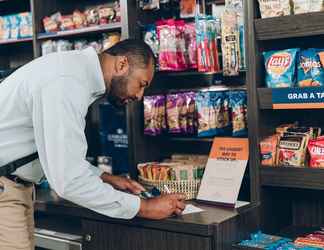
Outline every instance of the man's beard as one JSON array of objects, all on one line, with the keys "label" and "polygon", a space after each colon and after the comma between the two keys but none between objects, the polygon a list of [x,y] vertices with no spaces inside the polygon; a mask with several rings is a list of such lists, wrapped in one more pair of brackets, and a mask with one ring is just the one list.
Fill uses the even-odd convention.
[{"label": "man's beard", "polygon": [[122,76],[115,76],[117,77],[113,77],[111,81],[111,87],[108,92],[107,94],[107,98],[110,103],[111,104],[116,107],[126,106],[124,105],[126,105],[125,101],[127,100],[127,89],[128,77]]}]

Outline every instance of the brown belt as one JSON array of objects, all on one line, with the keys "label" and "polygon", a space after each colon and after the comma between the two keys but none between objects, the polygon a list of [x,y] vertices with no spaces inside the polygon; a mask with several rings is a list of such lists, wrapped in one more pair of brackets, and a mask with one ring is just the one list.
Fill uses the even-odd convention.
[{"label": "brown belt", "polygon": [[5,176],[6,178],[18,184],[21,184],[27,186],[32,184],[32,182],[27,181],[23,180],[17,176],[13,175],[8,175],[10,176]]}]

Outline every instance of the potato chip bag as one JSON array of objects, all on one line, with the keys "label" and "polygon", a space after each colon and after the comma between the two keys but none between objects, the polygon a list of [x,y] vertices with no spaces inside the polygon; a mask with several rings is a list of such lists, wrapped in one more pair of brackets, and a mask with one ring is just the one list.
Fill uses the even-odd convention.
[{"label": "potato chip bag", "polygon": [[267,87],[271,88],[290,87],[294,87],[296,80],[296,59],[299,49],[288,49],[286,50],[263,52],[266,74],[266,83]]}]

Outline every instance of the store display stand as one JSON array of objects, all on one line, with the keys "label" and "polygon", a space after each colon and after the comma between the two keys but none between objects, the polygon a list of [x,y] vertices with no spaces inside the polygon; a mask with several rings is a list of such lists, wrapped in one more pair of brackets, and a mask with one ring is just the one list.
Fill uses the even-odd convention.
[{"label": "store display stand", "polygon": [[[83,236],[83,250],[127,250],[197,250],[228,250],[232,248],[232,244],[248,237],[249,233],[256,230],[259,225],[258,200],[256,195],[258,184],[257,174],[253,165],[249,164],[247,173],[243,181],[241,196],[250,201],[249,205],[236,209],[204,205],[193,203],[206,211],[201,213],[186,215],[182,217],[174,217],[161,221],[153,221],[136,218],[132,220],[122,220],[105,217],[60,199],[56,194],[48,190],[39,190],[35,204],[35,210],[36,226],[65,233],[71,233]],[[53,34],[44,34],[42,26],[42,18],[58,11],[64,11],[68,13],[89,3],[87,0],[77,1],[53,0],[0,0],[0,15],[11,14],[26,11],[31,11],[33,19],[33,34],[32,38],[21,40],[0,41],[0,67],[8,69],[18,67],[25,64],[33,59],[41,56],[41,42],[48,39],[91,37],[101,32],[117,31],[121,32],[122,38],[135,37],[140,38],[139,28],[136,24],[142,14],[137,11],[136,1],[131,0],[120,0],[121,8],[121,23],[85,30],[76,30],[72,32],[60,32]],[[208,154],[213,140],[209,138],[183,137],[174,137],[152,138],[143,135],[143,107],[142,103],[129,104],[126,109],[130,151],[129,162],[134,167],[130,169],[132,177],[137,178],[136,163],[160,159],[174,153]],[[242,72],[238,78],[223,78],[221,74],[215,74],[192,72],[170,73],[161,72],[157,74],[152,86],[146,94],[159,93],[166,93],[171,90],[190,89],[210,86],[221,82],[232,84],[245,82],[245,76],[248,72]],[[99,115],[97,104],[94,104],[88,116],[88,132],[90,155],[95,157],[99,150],[98,129]],[[253,137],[253,118],[253,109],[249,114],[249,124],[250,128],[249,138]],[[209,7],[211,1],[203,1],[204,9]],[[106,2],[101,0],[90,1],[93,5]],[[253,151],[253,144],[250,138],[250,145]],[[225,1],[215,1],[221,4]]]},{"label": "store display stand", "polygon": [[309,228],[320,227],[324,221],[324,203],[322,197],[324,171],[320,169],[285,167],[275,167],[261,166],[259,146],[261,139],[274,133],[275,127],[281,124],[298,121],[305,126],[317,126],[322,127],[324,114],[323,109],[301,109],[274,110],[272,100],[272,90],[265,87],[264,78],[265,77],[262,52],[266,51],[293,48],[323,48],[323,40],[324,30],[323,26],[324,12],[260,19],[257,0],[248,1],[248,34],[249,53],[248,60],[249,70],[247,74],[248,90],[249,130],[253,131],[250,137],[250,163],[254,177],[255,199],[261,203],[261,229],[267,233],[293,237],[306,232]]}]

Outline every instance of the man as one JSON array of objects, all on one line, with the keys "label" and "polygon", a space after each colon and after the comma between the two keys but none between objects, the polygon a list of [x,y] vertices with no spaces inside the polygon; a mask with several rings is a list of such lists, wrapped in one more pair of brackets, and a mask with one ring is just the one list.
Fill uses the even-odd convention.
[{"label": "man", "polygon": [[148,219],[162,219],[174,214],[180,214],[184,208],[183,195],[167,195],[148,200],[141,200],[138,196],[117,190],[122,190],[137,194],[145,189],[136,182],[128,179],[106,174],[86,161],[87,143],[84,133],[85,125],[85,118],[89,105],[106,93],[110,101],[117,105],[124,105],[131,101],[142,99],[144,89],[150,85],[154,72],[154,57],[152,51],[144,42],[135,40],[124,40],[98,56],[93,48],[89,48],[84,50],[50,54],[37,59],[29,63],[12,74],[0,85],[0,167],[8,163],[37,151],[39,155],[40,165],[35,161],[20,168],[11,176],[0,177],[0,185],[2,191],[0,195],[0,250],[22,250],[33,249],[33,231],[34,227],[32,203],[32,186],[27,184],[21,184],[21,180],[38,183],[44,173],[53,189],[62,197],[75,203],[107,216],[128,219],[137,215]]}]

